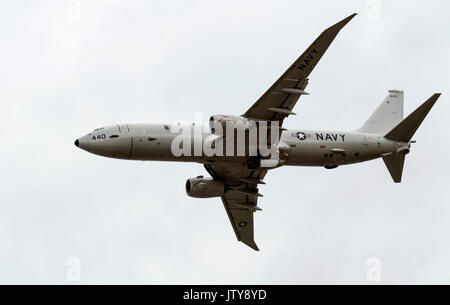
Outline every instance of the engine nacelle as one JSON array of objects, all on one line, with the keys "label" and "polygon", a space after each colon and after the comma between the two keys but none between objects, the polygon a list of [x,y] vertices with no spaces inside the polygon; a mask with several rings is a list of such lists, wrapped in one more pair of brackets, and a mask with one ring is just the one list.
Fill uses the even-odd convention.
[{"label": "engine nacelle", "polygon": [[225,188],[224,184],[222,182],[215,180],[211,178],[204,178],[200,176],[196,178],[191,178],[186,181],[186,191],[187,195],[192,197],[199,198],[206,198],[219,197],[224,194]]},{"label": "engine nacelle", "polygon": [[227,126],[234,129],[245,130],[249,129],[252,122],[246,118],[238,116],[226,115],[214,115],[210,117],[209,123],[209,127],[212,134],[216,134],[221,136],[225,136],[227,131]]}]

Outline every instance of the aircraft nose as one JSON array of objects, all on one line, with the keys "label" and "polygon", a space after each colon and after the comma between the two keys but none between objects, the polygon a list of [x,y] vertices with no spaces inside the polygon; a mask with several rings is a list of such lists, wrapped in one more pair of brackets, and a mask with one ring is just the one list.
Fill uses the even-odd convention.
[{"label": "aircraft nose", "polygon": [[79,141],[80,140],[76,139],[74,145],[75,143],[75,146],[79,147]]}]

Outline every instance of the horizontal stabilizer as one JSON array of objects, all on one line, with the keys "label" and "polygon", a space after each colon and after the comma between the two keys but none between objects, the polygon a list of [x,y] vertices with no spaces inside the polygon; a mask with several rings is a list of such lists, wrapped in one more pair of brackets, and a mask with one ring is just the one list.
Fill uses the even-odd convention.
[{"label": "horizontal stabilizer", "polygon": [[407,117],[403,120],[395,127],[391,131],[385,135],[385,138],[400,142],[409,142],[435,103],[439,97],[441,93],[435,93],[426,101]]},{"label": "horizontal stabilizer", "polygon": [[383,160],[391,175],[391,176],[396,183],[400,183],[401,181],[403,169],[405,156],[404,154],[389,154],[391,155],[383,156]]}]

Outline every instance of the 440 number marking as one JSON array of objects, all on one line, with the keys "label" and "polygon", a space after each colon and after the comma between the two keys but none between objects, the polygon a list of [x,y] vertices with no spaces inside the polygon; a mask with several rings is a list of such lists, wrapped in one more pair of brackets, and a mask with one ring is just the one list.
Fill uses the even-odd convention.
[{"label": "440 number marking", "polygon": [[104,134],[100,134],[96,136],[95,135],[90,139],[94,140],[101,139],[106,139],[106,135]]}]

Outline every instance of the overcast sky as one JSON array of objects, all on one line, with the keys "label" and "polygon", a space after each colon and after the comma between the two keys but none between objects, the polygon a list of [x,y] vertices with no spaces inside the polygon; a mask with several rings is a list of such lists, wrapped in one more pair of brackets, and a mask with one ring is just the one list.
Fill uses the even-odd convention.
[{"label": "overcast sky", "polygon": [[[450,80],[450,22],[448,1],[380,1],[380,10],[370,1],[184,1],[30,1],[6,1],[0,11],[0,137],[0,283],[67,283],[68,259],[75,256],[81,264],[81,283],[191,283],[242,284],[367,283],[367,258],[376,257],[381,264],[381,283],[450,283],[450,162],[446,159],[450,149],[448,87]],[[119,123],[193,121],[195,113],[202,113],[205,119],[212,114],[243,114],[324,29],[354,12],[360,13],[340,33],[311,75],[307,91],[312,95],[300,98],[295,110],[298,115],[284,121],[287,128],[350,130],[359,128],[392,88],[405,90],[405,115],[437,91],[443,94],[414,137],[417,141],[406,160],[402,184],[394,184],[381,159],[327,171],[323,168],[285,167],[270,171],[259,191],[265,195],[258,203],[264,211],[255,213],[255,239],[261,251],[256,252],[237,241],[220,199],[193,199],[184,194],[185,179],[206,173],[200,164],[128,161],[103,158],[78,149],[73,144],[75,139],[98,127]]]}]

